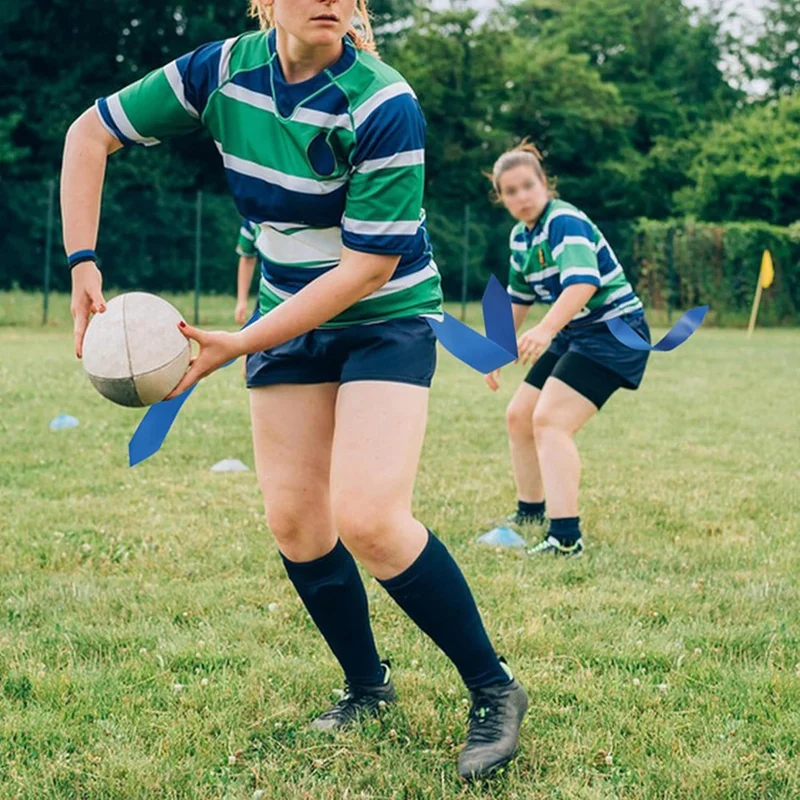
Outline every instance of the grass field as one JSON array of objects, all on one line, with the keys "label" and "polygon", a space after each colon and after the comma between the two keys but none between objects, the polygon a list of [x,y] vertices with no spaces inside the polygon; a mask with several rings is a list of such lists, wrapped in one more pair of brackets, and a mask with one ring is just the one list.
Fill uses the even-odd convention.
[{"label": "grass field", "polygon": [[[126,467],[126,444],[142,413],[115,407],[95,393],[72,356],[65,298],[54,298],[52,326],[37,328],[37,298],[7,294],[0,304],[0,523],[0,798],[350,798],[800,798],[800,423],[800,330],[764,330],[747,343],[742,331],[703,330],[676,353],[654,357],[641,391],[619,395],[578,439],[584,461],[582,510],[589,550],[581,562],[530,561],[516,553],[483,548],[473,541],[486,520],[511,509],[514,501],[502,413],[523,369],[504,370],[501,396],[492,396],[472,371],[443,354],[432,395],[431,416],[416,497],[416,512],[451,548],[473,586],[488,627],[532,697],[519,758],[493,782],[465,788],[456,777],[455,756],[465,733],[467,694],[446,660],[413,628],[374,581],[366,580],[379,648],[393,660],[401,703],[382,718],[335,740],[307,731],[307,722],[330,702],[341,675],[292,591],[265,525],[254,473],[211,474],[210,465],[229,456],[252,465],[245,390],[237,367],[216,374],[190,399],[161,453],[132,471]],[[234,302],[203,299],[203,324],[226,324]],[[47,422],[62,411],[79,417],[80,428],[50,433]]]}]

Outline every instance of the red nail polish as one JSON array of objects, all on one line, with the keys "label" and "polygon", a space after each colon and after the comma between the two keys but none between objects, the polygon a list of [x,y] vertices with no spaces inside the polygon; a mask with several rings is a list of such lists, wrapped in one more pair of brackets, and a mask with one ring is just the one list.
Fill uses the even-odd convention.
[{"label": "red nail polish", "polygon": [[186,323],[183,321],[182,320],[179,324],[179,327],[184,328],[186,327]]}]

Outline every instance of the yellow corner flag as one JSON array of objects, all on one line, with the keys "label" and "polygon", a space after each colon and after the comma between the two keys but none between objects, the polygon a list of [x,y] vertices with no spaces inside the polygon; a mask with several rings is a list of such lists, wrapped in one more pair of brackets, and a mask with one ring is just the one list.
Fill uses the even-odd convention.
[{"label": "yellow corner flag", "polygon": [[763,252],[758,282],[755,295],[748,328],[748,339],[752,336],[755,325],[762,294],[762,289],[768,288],[772,283],[774,279],[774,268],[771,255],[769,249]]},{"label": "yellow corner flag", "polygon": [[765,250],[762,257],[760,273],[760,284],[762,288],[768,288],[772,283],[774,279],[774,269],[771,255],[769,250]]}]

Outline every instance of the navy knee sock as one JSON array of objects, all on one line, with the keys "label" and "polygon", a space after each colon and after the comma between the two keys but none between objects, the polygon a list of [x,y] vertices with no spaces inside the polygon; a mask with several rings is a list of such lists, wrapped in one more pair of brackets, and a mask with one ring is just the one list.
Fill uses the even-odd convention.
[{"label": "navy knee sock", "polygon": [[554,537],[564,546],[572,546],[581,536],[579,517],[571,517],[569,518],[551,518],[549,531],[548,535]]},{"label": "navy knee sock", "polygon": [[545,512],[545,502],[527,502],[518,500],[518,514],[520,517],[527,518],[538,521],[544,520]]},{"label": "navy knee sock", "polygon": [[430,531],[429,540],[417,560],[400,575],[380,582],[390,595],[412,620],[454,663],[466,685],[471,689],[508,683],[510,678],[501,665],[486,632],[471,592],[458,566],[446,548]]},{"label": "navy knee sock", "polygon": [[354,559],[339,540],[331,552],[313,561],[301,563],[293,562],[282,556],[287,573],[310,615],[343,669],[347,680],[353,683],[365,685],[378,685],[382,683],[383,675],[370,624],[366,593]]}]

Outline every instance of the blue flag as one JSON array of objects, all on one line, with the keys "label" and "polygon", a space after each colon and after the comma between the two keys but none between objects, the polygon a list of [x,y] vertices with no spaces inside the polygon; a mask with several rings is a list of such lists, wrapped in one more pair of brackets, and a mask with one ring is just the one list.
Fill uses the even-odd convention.
[{"label": "blue flag", "polygon": [[[511,299],[496,277],[491,275],[482,299],[482,307],[486,337],[445,312],[443,321],[427,320],[438,340],[452,355],[482,374],[487,374],[516,360],[518,356],[516,332],[514,327]],[[175,398],[155,404],[148,409],[129,443],[129,463],[131,467],[147,459],[159,450],[183,405],[199,384],[196,384]],[[668,351],[674,349],[687,340],[702,323],[708,308],[704,306],[688,311],[658,344],[650,345],[621,320],[611,320],[606,323],[612,334],[623,344],[633,349],[642,350]],[[244,327],[248,326],[260,318],[257,310]]]},{"label": "blue flag", "polygon": [[451,354],[482,374],[487,374],[517,359],[518,352],[510,297],[495,276],[491,275],[482,302],[484,324],[487,336],[483,336],[445,312],[443,323],[432,319],[427,320],[438,340]]},{"label": "blue flag", "polygon": [[[161,447],[183,405],[199,384],[195,382],[193,386],[171,400],[158,402],[150,407],[141,421],[129,443],[129,466],[133,467],[155,454]],[[260,313],[257,308],[252,316],[245,324],[242,329],[248,327],[260,318]],[[224,364],[223,368],[235,363],[235,359]]]},{"label": "blue flag", "polygon": [[649,344],[630,327],[620,319],[607,320],[606,324],[614,337],[624,345],[634,350],[666,352],[673,350],[685,342],[702,324],[708,310],[708,306],[700,306],[687,311],[659,342],[654,345]]},{"label": "blue flag", "polygon": [[[428,320],[435,334],[444,347],[458,358],[484,375],[515,360],[517,356],[516,340],[510,298],[497,279],[492,275],[485,291],[482,303],[485,327],[490,338],[486,338],[446,313],[444,322]],[[150,457],[160,449],[181,408],[198,384],[169,401],[163,401],[150,407],[141,421],[129,444],[129,463],[132,467]],[[244,327],[259,319],[257,311]]]}]

